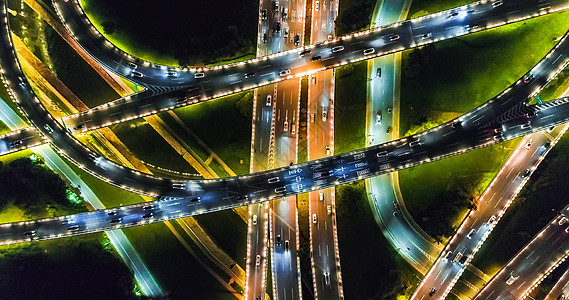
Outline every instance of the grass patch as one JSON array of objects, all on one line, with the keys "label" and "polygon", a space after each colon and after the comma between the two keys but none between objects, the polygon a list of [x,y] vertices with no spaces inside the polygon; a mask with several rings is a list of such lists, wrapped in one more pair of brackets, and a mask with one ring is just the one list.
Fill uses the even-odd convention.
[{"label": "grass patch", "polygon": [[473,263],[483,271],[489,274],[493,274],[497,271],[542,229],[562,209],[569,203],[569,187],[566,183],[566,179],[569,175],[569,171],[566,166],[569,161],[569,137],[565,136],[550,152],[546,158],[535,171],[526,185],[515,200],[480,250],[479,254],[474,258]]},{"label": "grass patch", "polygon": [[401,132],[405,133],[428,122],[438,124],[449,119],[453,113],[464,113],[480,105],[506,88],[528,71],[552,49],[560,37],[569,29],[569,25],[566,21],[569,16],[569,12],[563,12],[528,20],[463,37],[440,42],[435,45],[418,50],[411,50],[403,53],[403,70],[401,96]]},{"label": "grass patch", "polygon": [[[246,268],[247,229],[247,225],[236,213],[231,210],[225,210],[217,212],[200,215],[194,217],[199,224],[204,230],[215,242],[222,249],[244,269]],[[219,221],[223,219],[223,223]]]},{"label": "grass patch", "polygon": [[445,10],[464,5],[474,2],[473,0],[439,0],[435,1],[429,0],[413,0],[412,4],[408,13],[409,19],[416,18],[425,15]]},{"label": "grass patch", "polygon": [[519,141],[517,139],[497,145],[473,151],[467,153],[400,171],[400,185],[407,209],[419,225],[435,238],[440,238],[452,235],[456,228],[452,227],[458,225],[456,216],[464,212],[472,200],[477,199],[499,170]]},{"label": "grass patch", "polygon": [[135,156],[144,161],[167,169],[183,172],[197,173],[161,136],[147,123],[140,119],[128,122],[124,122],[110,127],[118,137]]},{"label": "grass patch", "polygon": [[[252,116],[252,108],[253,92],[244,92],[230,96],[204,102],[175,110],[175,112],[183,122],[186,127],[192,131],[214,152],[237,174],[249,174],[250,149]],[[171,121],[167,122],[173,127],[179,125],[174,125]],[[181,136],[184,131],[177,131]]]},{"label": "grass patch", "polygon": [[339,2],[338,16],[335,21],[335,32],[336,36],[340,36],[359,31],[369,29],[371,23],[371,19],[376,0],[343,0]]},{"label": "grass patch", "polygon": [[225,0],[201,1],[185,1],[179,0],[164,2],[147,1],[143,2],[134,0],[124,1],[102,0],[94,1],[82,0],[81,3],[87,15],[100,32],[115,45],[133,55],[154,62],[168,65],[191,64],[206,64],[255,54],[259,5],[258,1],[251,0],[237,1]]},{"label": "grass patch", "polygon": [[[416,272],[398,254],[387,241],[377,225],[371,211],[363,180],[354,183],[346,184],[336,187],[336,196],[339,246],[342,268],[342,275],[346,299],[394,299],[398,296],[405,295],[407,300],[419,282]],[[365,262],[361,259],[365,257]]]},{"label": "grass patch", "polygon": [[339,154],[363,148],[365,147],[365,124],[366,112],[366,103],[367,67],[367,62],[360,62],[340,67],[336,69],[334,120],[335,124],[334,136],[335,146],[335,154]]},{"label": "grass patch", "polygon": [[190,295],[198,299],[233,299],[235,298],[224,289],[198,262],[182,245],[169,230],[163,222],[141,226],[131,227],[123,230],[137,251],[141,256],[163,289],[169,294],[169,298],[174,299],[181,299]]}]

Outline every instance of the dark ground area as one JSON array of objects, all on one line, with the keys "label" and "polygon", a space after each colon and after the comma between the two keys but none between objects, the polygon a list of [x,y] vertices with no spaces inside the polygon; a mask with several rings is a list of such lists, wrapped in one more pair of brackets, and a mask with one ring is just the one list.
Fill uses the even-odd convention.
[{"label": "dark ground area", "polygon": [[122,40],[134,47],[146,48],[153,52],[175,57],[181,65],[192,65],[205,64],[255,53],[256,46],[259,2],[254,0],[243,0],[239,1],[225,0],[199,1],[142,1],[130,0],[126,1],[104,0],[86,1],[89,10],[98,16],[107,34],[120,34]]}]

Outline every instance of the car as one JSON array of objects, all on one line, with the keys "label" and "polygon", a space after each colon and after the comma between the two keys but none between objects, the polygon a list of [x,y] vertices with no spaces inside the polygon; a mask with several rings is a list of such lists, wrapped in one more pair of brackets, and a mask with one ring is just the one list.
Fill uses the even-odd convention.
[{"label": "car", "polygon": [[416,140],[409,143],[410,148],[411,147],[415,147],[422,144],[420,140]]},{"label": "car", "polygon": [[296,132],[296,124],[292,124],[291,129],[291,133],[293,136]]},{"label": "car", "polygon": [[328,111],[324,110],[322,112],[322,120],[324,123],[327,119],[327,112]]},{"label": "car", "polygon": [[550,127],[547,129],[546,130],[547,133],[551,133],[554,129],[556,127],[553,126],[551,127]]},{"label": "car", "polygon": [[289,251],[289,240],[285,240],[285,244],[284,245],[285,251]]},{"label": "car", "polygon": [[279,73],[280,76],[285,76],[289,74],[290,74],[290,70],[288,69],[283,69],[285,70],[281,70]]},{"label": "car", "polygon": [[331,155],[331,151],[329,146],[326,146],[325,150],[326,148],[326,155],[329,156]]},{"label": "car", "polygon": [[430,296],[428,297],[432,297],[436,292],[436,289],[435,288],[431,288],[428,295]]},{"label": "car", "polygon": [[271,95],[267,95],[266,102],[266,106],[271,106],[272,104],[272,97]]},{"label": "car", "polygon": [[248,74],[247,72],[244,76],[246,77],[244,78],[250,78],[256,75],[255,74],[254,72],[250,72]]},{"label": "car", "polygon": [[569,228],[568,226],[565,230],[566,233],[569,233]]},{"label": "car", "polygon": [[528,121],[528,122],[521,125],[521,129],[527,129],[531,128],[531,121]]},{"label": "car", "polygon": [[86,124],[85,126],[85,123],[80,123],[74,128],[77,130],[79,130],[85,128]]},{"label": "car", "polygon": [[319,192],[319,200],[322,201],[324,200],[324,193],[323,192]]},{"label": "car", "polygon": [[375,51],[375,49],[373,48],[369,48],[364,50],[363,49],[363,54],[365,55],[369,55],[374,53]]},{"label": "car", "polygon": [[276,13],[278,10],[279,6],[279,2],[277,1],[276,0],[273,4],[273,9]]},{"label": "car", "polygon": [[22,145],[23,143],[23,141],[21,140],[15,140],[17,141],[13,141],[11,144],[12,147],[16,147]]},{"label": "car", "polygon": [[255,225],[257,224],[257,215],[253,215],[252,220],[252,224]]},{"label": "car", "polygon": [[456,256],[454,258],[452,262],[455,263],[453,262],[458,262],[462,257],[463,256],[461,252],[458,252]]},{"label": "car", "polygon": [[178,75],[178,73],[174,71],[168,71],[167,73],[167,77],[177,77]]},{"label": "car", "polygon": [[311,79],[312,77],[312,84],[315,85],[317,84],[317,79],[316,75],[312,75]]},{"label": "car", "polygon": [[50,134],[52,134],[54,132],[52,128],[48,125],[47,124],[42,127]]},{"label": "car", "polygon": [[496,216],[493,215],[489,218],[488,223],[489,225],[493,225],[495,224],[497,220]]},{"label": "car", "polygon": [[112,216],[117,215],[117,211],[114,210],[112,211],[107,212],[108,217],[109,216]]},{"label": "car", "polygon": [[276,245],[281,245],[281,236],[282,235],[278,234],[276,236],[275,243],[276,241]]},{"label": "car", "polygon": [[155,213],[149,212],[147,213],[143,215],[142,214],[142,219],[144,219],[153,218],[154,214]]},{"label": "car", "polygon": [[289,34],[289,28],[287,27],[284,29],[283,38],[287,38]]},{"label": "car", "polygon": [[278,33],[279,31],[280,33],[281,28],[281,24],[280,22],[276,22],[275,24],[274,31]]},{"label": "car", "polygon": [[526,148],[528,151],[531,147],[533,143],[533,139],[530,139],[527,144],[526,147]]},{"label": "car", "polygon": [[331,209],[331,205],[327,205],[327,214],[330,215],[331,215],[332,211]]},{"label": "car", "polygon": [[428,32],[430,33],[424,33],[421,37],[424,39],[432,37],[432,33]]},{"label": "car", "polygon": [[500,6],[504,3],[503,2],[502,0],[498,0],[494,2],[493,1],[492,6],[495,8]]},{"label": "car", "polygon": [[455,11],[451,12],[450,12],[448,17],[450,18],[454,18],[454,17],[458,16],[459,13]]},{"label": "car", "polygon": [[319,11],[319,5],[320,7],[319,2],[320,1],[315,1],[314,5],[314,9],[315,11]]},{"label": "car", "polygon": [[526,171],[520,176],[523,178],[527,177],[531,174],[531,170],[530,169],[526,169]]},{"label": "car", "polygon": [[392,42],[397,40],[401,37],[398,35],[391,35],[389,38],[390,41]]},{"label": "car", "polygon": [[321,56],[319,55],[315,56],[312,56],[311,61],[316,61],[321,60]]},{"label": "car", "polygon": [[523,80],[523,82],[527,84],[533,79],[533,75],[531,74],[529,74],[525,76]]},{"label": "car", "polygon": [[32,230],[31,231],[27,231],[23,233],[23,235],[31,237],[35,235],[36,233],[36,231]]},{"label": "car", "polygon": [[336,46],[331,49],[331,50],[333,53],[342,51],[344,50],[344,46]]},{"label": "car", "polygon": [[134,71],[130,74],[134,77],[139,78],[143,78],[144,75],[140,72],[136,71]]},{"label": "car", "polygon": [[387,135],[388,134],[391,133],[392,127],[390,126],[388,126],[386,130]]},{"label": "car", "polygon": [[128,64],[130,68],[134,70],[135,68],[136,70],[137,66],[135,63],[129,62]]},{"label": "car", "polygon": [[286,17],[288,14],[288,8],[284,7],[283,7],[281,16],[282,18],[286,18]]},{"label": "car", "polygon": [[315,113],[311,113],[310,116],[311,122],[315,122]]},{"label": "car", "polygon": [[261,257],[262,256],[258,255],[256,257],[256,266],[259,266],[260,264]]},{"label": "car", "polygon": [[317,215],[315,214],[312,215],[312,220],[315,225],[317,222]]},{"label": "car", "polygon": [[201,203],[201,197],[197,196],[196,197],[192,197],[190,198],[190,202],[195,203]]},{"label": "car", "polygon": [[466,15],[469,15],[475,12],[475,11],[476,10],[472,9],[470,11],[469,9],[466,13],[468,14]]},{"label": "car", "polygon": [[503,136],[500,132],[500,134],[493,136],[493,139],[497,141],[501,139],[502,139]]},{"label": "car", "polygon": [[471,239],[474,234],[476,231],[476,229],[473,229],[468,233],[467,238]]},{"label": "car", "polygon": [[69,231],[75,231],[79,230],[79,225],[72,225],[74,226],[70,226],[66,229]]},{"label": "car", "polygon": [[509,285],[513,284],[519,277],[520,276],[515,276],[512,274],[510,274],[510,277],[506,280],[506,284]]},{"label": "car", "polygon": [[296,34],[294,40],[294,44],[295,46],[299,46],[300,42],[300,35],[298,34]]},{"label": "car", "polygon": [[444,259],[448,261],[448,258],[449,260],[451,253],[452,255],[452,251],[449,250],[444,257]]},{"label": "car", "polygon": [[565,224],[568,220],[568,218],[564,216],[562,216],[558,223],[560,226]]},{"label": "car", "polygon": [[376,76],[377,78],[381,78],[382,71],[381,68],[377,68],[376,71]]},{"label": "car", "polygon": [[263,43],[267,43],[268,41],[268,35],[269,34],[265,33],[263,35]]},{"label": "car", "polygon": [[118,218],[110,220],[110,224],[116,224],[121,222],[122,220],[122,218]]},{"label": "car", "polygon": [[301,55],[299,56],[304,56],[311,53],[311,50],[310,49],[306,49],[304,50],[299,53]]},{"label": "car", "polygon": [[275,183],[280,181],[280,178],[278,177],[272,177],[274,178],[269,178],[268,181],[269,184]]},{"label": "car", "polygon": [[324,275],[324,280],[326,285],[330,285],[330,276],[329,272],[325,272]]},{"label": "car", "polygon": [[196,73],[194,74],[194,78],[197,79],[203,78],[205,77],[205,73],[201,72]]},{"label": "car", "polygon": [[394,217],[398,217],[399,213],[397,211],[393,211],[393,213],[392,213]]},{"label": "car", "polygon": [[288,121],[285,121],[283,127],[283,131],[286,132],[288,131],[289,124]]},{"label": "car", "polygon": [[266,20],[267,18],[267,10],[265,9],[264,8],[261,12],[262,20]]},{"label": "car", "polygon": [[150,210],[155,208],[155,206],[153,205],[145,205],[147,206],[143,206],[143,210]]},{"label": "car", "polygon": [[376,115],[376,124],[381,124],[381,120],[382,114],[381,110],[379,110]]},{"label": "car", "polygon": [[451,123],[451,127],[456,129],[457,128],[461,126],[462,125],[461,121],[458,121]]},{"label": "car", "polygon": [[185,189],[185,184],[181,183],[173,183],[172,186],[175,189]]},{"label": "car", "polygon": [[333,40],[333,35],[332,34],[328,34],[327,38],[329,41]]}]

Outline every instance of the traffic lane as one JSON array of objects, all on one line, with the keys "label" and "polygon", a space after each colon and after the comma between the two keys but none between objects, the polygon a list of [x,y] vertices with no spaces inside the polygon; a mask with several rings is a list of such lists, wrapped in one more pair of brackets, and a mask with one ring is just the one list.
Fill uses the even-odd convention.
[{"label": "traffic lane", "polygon": [[[446,268],[451,264],[456,264],[465,267],[472,258],[476,250],[489,234],[509,205],[510,200],[515,194],[518,188],[529,175],[526,170],[533,170],[548,149],[549,138],[544,133],[539,132],[524,140],[521,147],[515,150],[487,190],[481,197],[477,209],[472,210],[451,240],[440,257],[435,263],[434,270]],[[462,273],[463,269],[457,269],[450,277],[443,278],[435,276],[436,272],[430,272],[415,293],[416,297],[429,294],[433,288],[442,292],[449,290],[453,282],[448,282]],[[496,186],[493,182],[500,182]]]},{"label": "traffic lane", "polygon": [[[275,277],[275,289],[278,299],[295,299],[299,298],[299,272],[296,251],[298,248],[296,241],[297,224],[296,203],[296,197],[288,197],[271,202],[273,209],[273,220],[272,224],[274,233],[281,234],[282,241],[280,245],[274,247],[274,266],[273,270],[276,272]],[[286,242],[285,238],[288,238],[289,244],[289,251],[283,246]],[[275,241],[272,245],[276,245]]]},{"label": "traffic lane", "polygon": [[[313,187],[318,189],[382,174],[427,162],[427,158],[431,160],[444,158],[454,154],[462,153],[460,149],[492,144],[496,142],[487,143],[487,129],[468,133],[469,138],[462,138],[453,144],[441,143],[431,146],[431,154],[421,149],[426,145],[409,146],[411,138],[395,141],[385,144],[364,149],[317,161],[255,174],[212,181],[191,181],[184,191],[194,194],[201,190],[200,201],[192,204],[191,199],[195,200],[195,196],[184,199],[190,203],[185,209],[171,217],[183,217],[250,204],[254,201],[262,201],[271,200],[286,195],[290,195],[304,192]],[[547,107],[530,118],[534,123],[539,123],[539,118],[551,113],[555,116],[547,118],[548,122],[561,122],[564,114],[569,119],[569,102],[566,98],[552,103],[560,102],[558,109]],[[510,126],[505,138],[513,138],[526,134],[532,130],[540,130],[551,126],[546,123],[540,128],[534,126],[530,129],[520,126]],[[22,233],[27,230],[29,223],[24,224],[10,223],[5,225],[15,233],[14,237],[2,236],[3,241],[9,240],[20,239]],[[48,232],[36,235],[36,239],[56,238]],[[132,221],[125,224],[124,219],[122,226],[129,226],[140,225],[135,216]],[[524,125],[527,119],[525,116],[507,124],[512,125],[514,121]],[[433,129],[420,136],[423,137],[431,133],[439,134],[441,129]],[[109,226],[95,227],[92,231],[111,229]],[[35,227],[44,220],[38,220],[32,222]],[[67,228],[60,227],[62,232]],[[154,221],[158,218],[150,218]]]},{"label": "traffic lane", "polygon": [[[372,34],[362,34],[352,40],[358,40],[349,44],[340,39],[330,43],[326,43],[326,46],[337,46],[342,45],[347,49],[334,54],[340,54],[336,61],[348,61],[361,58],[363,50],[373,47],[381,46],[374,52],[385,54],[391,51],[398,51],[400,47],[407,47],[417,45],[420,41],[416,41],[412,30],[419,31],[423,28],[432,29],[432,40],[426,39],[425,42],[431,42],[442,37],[452,37],[470,32],[463,27],[469,23],[485,21],[489,23],[493,22],[497,24],[509,20],[514,21],[518,19],[541,11],[537,4],[536,0],[514,1],[506,0],[504,4],[496,8],[492,7],[491,2],[478,4],[469,8],[478,12],[461,17],[460,13],[455,17],[450,17],[453,13],[451,10],[436,14],[429,18],[422,18],[412,21],[407,21],[379,29]],[[114,50],[108,49],[105,53],[106,57],[94,55],[103,65],[109,60],[113,62],[120,61],[125,54],[118,53]],[[212,70],[227,70],[242,67],[252,63],[238,63],[222,67],[215,67],[207,69],[207,78]],[[278,59],[272,59],[266,60],[274,63],[282,60],[291,61],[286,57],[291,53],[277,54]],[[76,28],[94,39],[102,39],[99,37],[95,37],[88,28]],[[552,9],[563,7],[563,1],[552,1]],[[65,18],[79,15],[71,11],[62,14]],[[277,64],[279,68],[287,68],[287,64]],[[104,50],[103,46],[91,48]],[[245,89],[240,84],[236,88]],[[117,59],[113,57],[118,55],[122,58]],[[259,62],[256,58],[250,62]],[[70,31],[75,31],[70,25]],[[69,7],[63,4],[62,8]],[[90,48],[86,43],[85,48]],[[240,83],[233,80],[234,84]],[[398,38],[392,38],[396,34]],[[356,56],[354,52],[359,52]],[[142,68],[136,70],[142,71]]]},{"label": "traffic lane", "polygon": [[[247,270],[249,270],[246,286],[246,296],[252,295],[246,299],[256,299],[260,296],[262,300],[265,294],[264,285],[264,273],[266,261],[265,256],[266,251],[265,230],[268,221],[265,206],[264,204],[251,205],[250,212],[250,216],[248,234],[248,251]],[[257,255],[261,256],[257,265]]]},{"label": "traffic lane", "polygon": [[[551,268],[564,256],[566,251],[569,247],[569,241],[565,226],[558,224],[559,216],[556,216],[552,221],[521,250],[508,263],[477,296],[475,299],[494,299],[502,297],[514,296],[516,298],[520,298],[525,293]],[[568,211],[567,207],[562,211]]]},{"label": "traffic lane", "polygon": [[561,277],[555,284],[551,290],[547,295],[544,300],[555,300],[562,299],[562,297],[564,297],[569,294],[569,270],[565,271]]},{"label": "traffic lane", "polygon": [[274,85],[268,85],[255,90],[255,103],[253,120],[254,124],[254,130],[252,134],[252,153],[252,157],[254,161],[253,165],[257,171],[262,171],[267,170],[268,157],[270,144],[270,137],[274,111],[274,104],[275,100]]},{"label": "traffic lane", "polygon": [[28,127],[26,128],[17,130],[0,135],[0,156],[30,148],[36,146],[38,146],[45,143],[45,141],[41,135],[32,127]]}]

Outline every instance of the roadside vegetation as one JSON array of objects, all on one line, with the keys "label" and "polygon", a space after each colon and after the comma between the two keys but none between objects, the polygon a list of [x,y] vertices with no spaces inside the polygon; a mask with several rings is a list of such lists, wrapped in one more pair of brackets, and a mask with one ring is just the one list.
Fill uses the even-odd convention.
[{"label": "roadside vegetation", "polygon": [[225,0],[201,1],[184,1],[178,0],[166,2],[149,1],[145,2],[133,0],[124,1],[102,0],[95,1],[82,0],[81,3],[87,15],[100,32],[115,45],[133,55],[157,63],[169,65],[202,65],[235,58],[251,58],[255,53],[259,7],[259,2],[252,0],[237,1]]},{"label": "roadside vegetation", "polygon": [[[135,299],[133,292],[134,287],[133,276],[109,245],[109,241],[104,234],[100,233],[54,241],[47,241],[5,246],[0,246],[0,289],[2,296],[8,299],[27,299],[36,298],[40,295],[47,295],[51,298],[67,298],[71,295],[77,298],[112,298],[118,296],[122,299]],[[29,151],[25,151],[26,156],[20,154],[4,156],[0,165],[0,223],[5,223],[78,213],[87,211],[85,204],[65,182],[36,156],[29,157]],[[97,282],[97,289],[93,289],[93,282]]]},{"label": "roadside vegetation", "polygon": [[371,17],[376,1],[374,0],[344,0],[339,2],[338,16],[336,17],[335,24],[335,32],[336,36],[340,36],[359,31],[367,29],[370,27]]},{"label": "roadside vegetation", "polygon": [[364,180],[336,187],[336,200],[339,246],[342,269],[342,277],[346,299],[395,299],[402,296],[407,300],[419,282],[416,272],[412,268],[396,251],[386,239],[375,222],[366,194]]},{"label": "roadside vegetation", "polygon": [[[480,105],[496,95],[521,77],[549,52],[569,27],[565,21],[569,14],[565,12],[517,23],[464,37],[449,40],[403,53],[401,101],[401,131],[407,136],[434,127],[450,120]],[[453,234],[463,217],[503,164],[515,146],[515,140],[499,145],[405,170],[400,172],[400,184],[407,208],[418,224],[436,239],[442,241]]]},{"label": "roadside vegetation", "polygon": [[366,85],[368,84],[367,73],[367,62],[360,62],[336,68],[334,120],[335,125],[334,136],[335,145],[334,150],[335,154],[339,154],[363,148],[365,147],[365,136],[366,100]]}]

